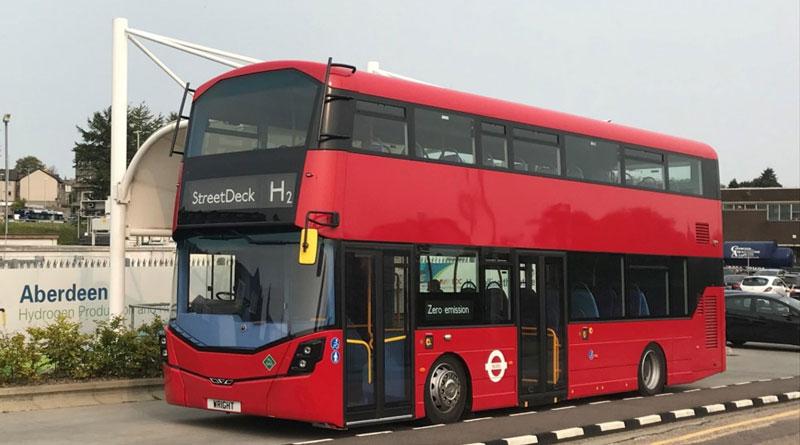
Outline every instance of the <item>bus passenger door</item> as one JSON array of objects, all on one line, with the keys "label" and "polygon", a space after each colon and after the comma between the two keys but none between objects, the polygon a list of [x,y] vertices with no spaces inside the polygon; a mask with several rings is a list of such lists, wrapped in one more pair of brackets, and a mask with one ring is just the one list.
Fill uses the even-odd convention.
[{"label": "bus passenger door", "polygon": [[346,424],[352,426],[380,420],[412,418],[411,406],[411,344],[409,312],[410,253],[400,250],[346,249],[345,254],[344,274],[345,386]]},{"label": "bus passenger door", "polygon": [[551,255],[520,252],[517,257],[517,287],[519,306],[519,354],[520,372],[519,393],[520,401],[525,407],[529,402],[536,403],[552,402],[562,399],[566,386],[566,336],[564,268],[564,255]]}]

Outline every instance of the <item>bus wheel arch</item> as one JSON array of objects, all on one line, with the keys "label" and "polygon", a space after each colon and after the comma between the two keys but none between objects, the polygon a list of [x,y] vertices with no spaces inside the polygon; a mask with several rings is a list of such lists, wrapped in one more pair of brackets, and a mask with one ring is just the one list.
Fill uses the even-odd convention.
[{"label": "bus wheel arch", "polygon": [[465,361],[458,355],[451,353],[444,353],[438,357],[431,366],[426,377],[423,394],[426,417],[434,424],[455,422],[461,419],[469,410],[472,404],[472,395],[471,380],[468,368]]},{"label": "bus wheel arch", "polygon": [[667,365],[666,356],[662,347],[657,342],[650,342],[644,349],[637,365],[637,371],[638,389],[640,393],[645,396],[651,396],[662,392],[666,384],[667,374]]}]

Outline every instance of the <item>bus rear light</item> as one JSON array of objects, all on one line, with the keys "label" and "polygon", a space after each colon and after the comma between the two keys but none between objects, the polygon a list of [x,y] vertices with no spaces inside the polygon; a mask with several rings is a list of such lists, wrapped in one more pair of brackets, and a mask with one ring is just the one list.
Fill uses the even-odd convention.
[{"label": "bus rear light", "polygon": [[313,372],[314,369],[317,363],[322,359],[325,342],[325,338],[320,338],[299,344],[293,358],[288,374],[293,375],[308,373]]}]

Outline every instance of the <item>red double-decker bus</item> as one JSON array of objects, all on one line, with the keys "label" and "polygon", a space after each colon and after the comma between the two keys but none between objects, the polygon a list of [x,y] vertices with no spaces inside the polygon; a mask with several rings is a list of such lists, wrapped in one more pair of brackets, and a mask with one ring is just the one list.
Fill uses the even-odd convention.
[{"label": "red double-decker bus", "polygon": [[363,72],[343,64],[284,61],[255,64],[229,72],[204,84],[195,92],[177,200],[174,237],[178,244],[175,311],[166,330],[163,350],[166,398],[172,404],[312,422],[335,427],[427,417],[434,422],[453,422],[469,411],[531,405],[618,392],[660,393],[664,386],[691,382],[725,370],[720,199],[716,153],[706,144],[608,123]]}]

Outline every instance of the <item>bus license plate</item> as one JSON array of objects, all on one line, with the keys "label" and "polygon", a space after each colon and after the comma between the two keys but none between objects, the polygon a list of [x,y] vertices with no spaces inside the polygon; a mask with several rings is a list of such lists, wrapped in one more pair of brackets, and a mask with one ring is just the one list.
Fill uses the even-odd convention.
[{"label": "bus license plate", "polygon": [[231,401],[215,399],[207,399],[207,405],[208,409],[215,410],[240,413],[241,411],[241,402],[235,401]]}]

